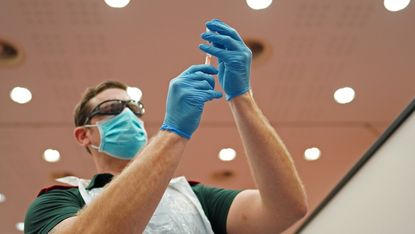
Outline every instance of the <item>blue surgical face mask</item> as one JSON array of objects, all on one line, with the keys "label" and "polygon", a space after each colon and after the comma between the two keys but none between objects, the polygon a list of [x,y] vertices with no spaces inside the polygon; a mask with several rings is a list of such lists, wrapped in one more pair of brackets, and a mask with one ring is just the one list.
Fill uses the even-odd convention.
[{"label": "blue surgical face mask", "polygon": [[114,117],[107,120],[99,121],[94,125],[84,125],[84,127],[97,127],[99,130],[101,141],[99,147],[91,144],[91,147],[96,149],[100,152],[103,152],[111,156],[119,159],[128,160],[132,159],[146,144],[148,140],[147,138],[147,134],[144,127],[144,123],[136,117],[130,109],[125,108],[122,112]]}]

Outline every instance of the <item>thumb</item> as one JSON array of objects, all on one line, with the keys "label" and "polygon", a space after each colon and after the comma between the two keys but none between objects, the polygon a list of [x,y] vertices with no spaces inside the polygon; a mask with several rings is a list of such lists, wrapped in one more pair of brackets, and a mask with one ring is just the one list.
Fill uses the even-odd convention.
[{"label": "thumb", "polygon": [[213,90],[208,90],[207,92],[209,95],[209,100],[218,99],[219,99],[224,95],[221,92]]}]

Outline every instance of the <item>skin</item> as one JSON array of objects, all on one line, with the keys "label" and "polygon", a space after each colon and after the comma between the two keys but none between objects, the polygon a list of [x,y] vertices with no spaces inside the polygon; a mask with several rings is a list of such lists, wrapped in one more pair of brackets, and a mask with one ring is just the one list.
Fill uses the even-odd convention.
[{"label": "skin", "polygon": [[283,142],[264,116],[255,102],[251,92],[248,92],[231,100],[229,104],[241,138],[247,157],[253,177],[258,189],[254,190],[246,190],[240,193],[235,199],[229,211],[227,226],[228,233],[277,233],[282,232],[307,214],[307,200],[304,188],[294,166],[292,159]]},{"label": "skin", "polygon": [[[109,156],[90,147],[91,144],[98,146],[100,141],[98,128],[87,128],[79,127],[74,130],[75,137],[81,146],[90,148],[98,173],[110,173],[117,175],[101,195],[88,206],[83,208],[77,216],[66,219],[57,225],[52,231],[58,233],[140,233],[144,230],[176,169],[179,164],[188,140],[174,133],[166,131],[160,131],[140,153],[133,161],[124,161]],[[227,220],[227,233],[277,233],[281,232],[303,217],[307,211],[306,194],[294,166],[292,159],[278,135],[263,115],[254,100],[252,94],[249,92],[234,98],[228,102],[240,134],[257,188],[240,192],[232,203]],[[92,107],[103,101],[110,99],[128,99],[127,93],[120,89],[108,89],[98,95],[89,102]],[[91,119],[91,125],[107,117],[97,116]]]}]

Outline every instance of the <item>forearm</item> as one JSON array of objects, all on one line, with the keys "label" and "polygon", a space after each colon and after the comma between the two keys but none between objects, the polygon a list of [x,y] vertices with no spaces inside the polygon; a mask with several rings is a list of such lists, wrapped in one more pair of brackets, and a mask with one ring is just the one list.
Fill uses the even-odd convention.
[{"label": "forearm", "polygon": [[300,179],[297,173],[290,155],[282,141],[271,125],[263,115],[254,101],[252,94],[249,92],[234,98],[229,103],[241,137],[256,184],[260,192],[261,200],[265,207],[271,211],[276,210],[280,211],[282,210],[288,212],[285,214],[295,216],[302,213],[306,210],[306,195]]},{"label": "forearm", "polygon": [[160,131],[157,136],[153,138],[149,144],[137,157],[119,176],[115,177],[102,194],[87,207],[80,212],[73,227],[77,229],[70,232],[81,233],[141,233],[145,228],[160,200],[179,163],[182,154],[187,141],[183,138],[173,133],[164,131]]}]

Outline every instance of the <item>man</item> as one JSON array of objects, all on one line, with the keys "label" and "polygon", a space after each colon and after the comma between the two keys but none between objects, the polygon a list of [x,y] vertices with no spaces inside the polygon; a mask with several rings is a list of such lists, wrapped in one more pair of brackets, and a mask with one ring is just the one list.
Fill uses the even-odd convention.
[{"label": "man", "polygon": [[[76,188],[54,187],[42,193],[31,205],[25,219],[25,232],[30,233],[171,233],[275,233],[281,232],[303,217],[307,209],[306,195],[291,158],[283,143],[254,102],[250,85],[251,52],[235,30],[220,20],[210,20],[205,25],[211,31],[204,33],[200,36],[211,44],[198,46],[201,50],[216,57],[219,63],[218,70],[211,65],[194,65],[171,81],[167,98],[165,118],[160,130],[148,144],[142,121],[138,118],[143,114],[142,105],[130,101],[124,85],[117,82],[108,82],[88,91],[76,109],[74,135],[81,146],[86,147],[92,156],[99,174],[94,177],[86,188],[80,179]],[[184,148],[199,124],[205,102],[222,97],[222,93],[214,90],[215,83],[213,75],[217,75],[230,107],[241,137],[257,189],[238,191],[211,188],[198,184],[190,184],[182,178],[171,179],[181,159]]]}]

